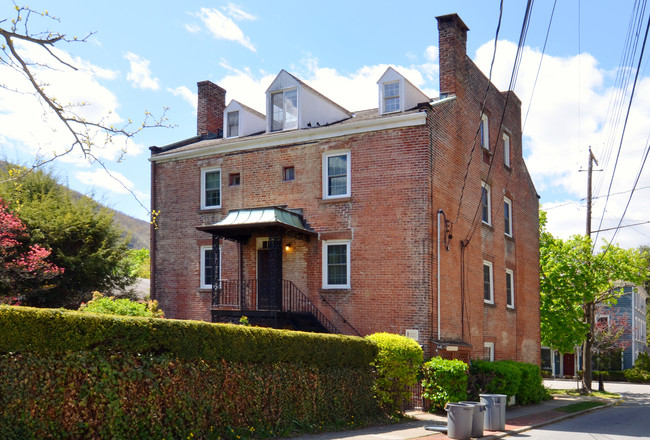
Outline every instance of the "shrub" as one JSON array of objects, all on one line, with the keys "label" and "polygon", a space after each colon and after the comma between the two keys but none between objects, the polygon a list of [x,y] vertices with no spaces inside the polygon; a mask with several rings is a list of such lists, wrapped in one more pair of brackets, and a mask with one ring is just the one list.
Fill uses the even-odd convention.
[{"label": "shrub", "polygon": [[400,414],[403,402],[411,396],[408,387],[417,384],[417,375],[422,365],[423,359],[423,352],[421,347],[412,339],[399,335],[387,333],[377,333],[367,336],[367,339],[376,343],[379,351],[375,360],[372,365],[375,367],[377,375],[374,390],[375,395],[381,407],[390,415]]},{"label": "shrub", "polygon": [[98,292],[93,292],[93,299],[87,303],[83,303],[79,309],[80,312],[105,314],[126,316],[156,317],[160,318],[164,317],[164,312],[158,308],[158,302],[155,300],[151,300],[144,303],[137,302],[126,298],[118,299],[111,297],[106,297],[102,294]]},{"label": "shrub", "polygon": [[626,370],[624,372],[625,379],[630,382],[641,383],[650,383],[650,356],[645,353],[640,353],[635,363],[634,368]]},{"label": "shrub", "polygon": [[436,356],[424,364],[423,369],[423,378],[422,382],[423,390],[423,396],[432,402],[431,411],[442,411],[448,402],[455,402],[467,400],[468,368],[467,364],[459,360],[446,360]]},{"label": "shrub", "polygon": [[647,372],[650,372],[650,356],[646,353],[640,353],[635,363],[634,368]]},{"label": "shrub", "polygon": [[507,364],[512,365],[521,371],[521,381],[518,389],[516,393],[516,400],[517,404],[524,405],[532,403],[538,403],[544,400],[550,399],[550,395],[547,389],[544,387],[540,371],[540,367],[536,365],[521,362],[509,361],[501,361]]},{"label": "shrub", "polygon": [[514,365],[501,361],[493,362],[478,360],[473,360],[470,365],[470,373],[468,389],[471,400],[477,400],[482,393],[497,394],[505,394],[509,398],[516,395],[520,385],[522,376],[521,370]]}]

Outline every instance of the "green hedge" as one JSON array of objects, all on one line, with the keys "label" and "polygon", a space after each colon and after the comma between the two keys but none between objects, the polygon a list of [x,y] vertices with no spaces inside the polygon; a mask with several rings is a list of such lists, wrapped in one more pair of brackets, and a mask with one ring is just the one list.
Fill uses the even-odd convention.
[{"label": "green hedge", "polygon": [[225,324],[214,324],[197,321],[187,321],[91,314],[72,311],[8,306],[0,306],[0,353],[18,352],[49,353],[59,353],[67,351],[86,351],[96,349],[108,352],[125,352],[165,354],[181,359],[225,360],[235,362],[256,362],[271,363],[282,362],[307,364],[325,367],[345,366],[350,367],[366,367],[373,361],[377,353],[377,346],[361,338],[345,336],[295,332]]},{"label": "green hedge", "polygon": [[361,338],[286,331],[242,326],[162,319],[89,314],[70,311],[0,306],[0,436],[4,439],[42,438],[80,439],[95,438],[204,438],[208,439],[286,436],[296,433],[355,427],[377,420],[382,414],[373,396],[374,374],[370,364],[379,350],[376,345]]},{"label": "green hedge", "polygon": [[380,412],[372,396],[373,377],[367,369],[336,367],[321,368],[311,365],[280,363],[238,363],[221,360],[180,360],[167,355],[142,355],[95,350],[62,353],[55,356],[34,353],[0,354],[0,437],[4,440],[19,440],[37,438],[68,439],[184,439],[188,438],[227,439],[276,436],[285,437],[296,433],[356,427],[376,420]]},{"label": "green hedge", "polygon": [[541,401],[550,399],[550,395],[548,391],[544,386],[539,366],[522,362],[508,361],[503,361],[504,363],[512,365],[521,371],[521,381],[518,389],[515,395],[517,404],[522,405],[541,402]]},{"label": "green hedge", "polygon": [[367,339],[376,343],[379,351],[373,365],[376,369],[377,375],[374,391],[379,403],[386,412],[391,415],[399,414],[405,401],[412,395],[408,387],[415,385],[418,380],[417,376],[423,361],[423,350],[413,339],[391,333],[376,333],[366,337]]},{"label": "green hedge", "polygon": [[472,400],[479,400],[479,394],[505,394],[509,398],[516,395],[521,382],[522,374],[521,370],[514,365],[500,361],[493,362],[478,360],[471,361],[470,369],[469,394]]},{"label": "green hedge", "polygon": [[630,382],[641,383],[650,383],[650,356],[645,353],[640,353],[635,363],[634,368],[625,370],[624,375],[625,379]]},{"label": "green hedge", "polygon": [[423,397],[432,402],[431,411],[438,412],[442,411],[448,402],[457,402],[467,400],[468,370],[468,366],[465,362],[458,360],[446,360],[439,357],[435,357],[425,363],[423,367],[423,378],[422,382],[423,390]]}]

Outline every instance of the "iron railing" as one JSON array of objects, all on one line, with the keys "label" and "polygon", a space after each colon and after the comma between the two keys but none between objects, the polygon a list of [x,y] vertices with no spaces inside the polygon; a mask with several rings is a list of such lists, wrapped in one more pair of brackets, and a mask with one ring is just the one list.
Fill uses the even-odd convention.
[{"label": "iron railing", "polygon": [[[274,289],[266,290],[272,281],[264,279],[245,279],[243,280],[219,280],[213,294],[212,303],[213,309],[248,311],[270,311],[287,312],[293,314],[309,314],[315,317],[320,324],[331,333],[342,333],[313,303],[294,283],[288,280],[282,280],[281,301],[268,300],[264,298],[264,294],[260,295],[260,291],[270,291]],[[358,333],[346,320],[345,322],[357,335]]]}]

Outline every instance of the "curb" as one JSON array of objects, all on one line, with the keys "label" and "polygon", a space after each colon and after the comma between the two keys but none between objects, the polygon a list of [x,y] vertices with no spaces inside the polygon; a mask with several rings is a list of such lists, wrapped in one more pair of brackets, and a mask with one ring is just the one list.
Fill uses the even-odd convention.
[{"label": "curb", "polygon": [[552,424],[588,413],[611,407],[616,405],[625,400],[621,398],[603,405],[572,413],[565,414],[555,418],[535,423],[529,426],[523,426],[519,428],[505,431],[494,434],[491,434],[487,436],[480,437],[480,440],[489,440],[502,438],[508,435],[520,433],[533,429]]}]

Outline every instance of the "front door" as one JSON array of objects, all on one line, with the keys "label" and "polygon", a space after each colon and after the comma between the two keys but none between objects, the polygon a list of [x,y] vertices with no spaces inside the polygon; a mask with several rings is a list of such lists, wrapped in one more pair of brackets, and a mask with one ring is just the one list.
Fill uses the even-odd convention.
[{"label": "front door", "polygon": [[573,377],[575,374],[575,355],[573,354],[565,354],[562,356],[563,360],[563,375]]},{"label": "front door", "polygon": [[257,282],[258,308],[261,310],[270,310],[274,304],[272,296],[271,280],[270,255],[268,248],[263,249],[258,249],[257,254],[258,267],[257,268]]}]

